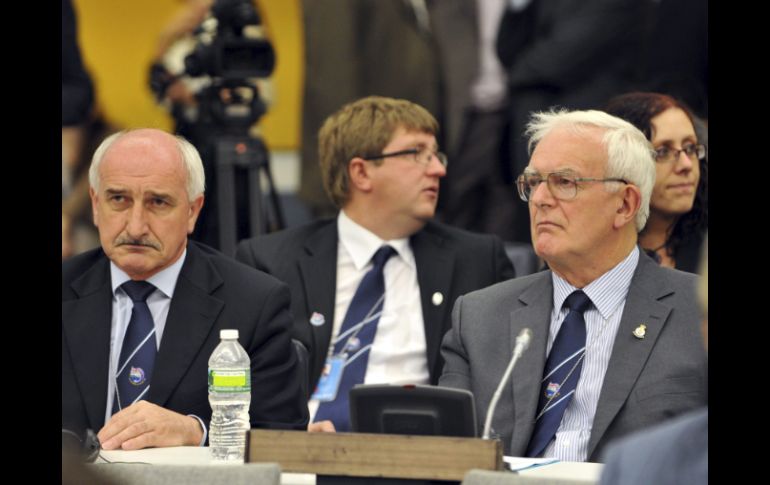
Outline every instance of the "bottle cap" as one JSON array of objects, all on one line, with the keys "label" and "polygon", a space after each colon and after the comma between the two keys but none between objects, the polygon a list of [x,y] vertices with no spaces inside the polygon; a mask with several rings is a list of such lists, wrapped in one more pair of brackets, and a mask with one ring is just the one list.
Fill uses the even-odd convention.
[{"label": "bottle cap", "polygon": [[220,332],[220,339],[238,339],[239,335],[239,331],[236,329],[221,329]]}]

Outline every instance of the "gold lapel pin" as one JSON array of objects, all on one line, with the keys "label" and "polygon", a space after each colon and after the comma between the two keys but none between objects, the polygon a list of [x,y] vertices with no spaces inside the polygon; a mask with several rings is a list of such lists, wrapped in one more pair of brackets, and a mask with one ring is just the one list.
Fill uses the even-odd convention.
[{"label": "gold lapel pin", "polygon": [[633,334],[636,338],[640,339],[644,339],[646,335],[646,328],[647,328],[646,324],[640,324],[633,332]]}]

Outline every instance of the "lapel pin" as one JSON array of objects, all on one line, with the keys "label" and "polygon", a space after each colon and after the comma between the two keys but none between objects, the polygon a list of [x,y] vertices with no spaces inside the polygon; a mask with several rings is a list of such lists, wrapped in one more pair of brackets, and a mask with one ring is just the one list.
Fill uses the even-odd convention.
[{"label": "lapel pin", "polygon": [[637,338],[640,339],[644,339],[646,335],[646,324],[641,324],[633,331],[633,335]]},{"label": "lapel pin", "polygon": [[434,306],[438,306],[441,305],[444,299],[443,294],[440,292],[434,292],[432,296],[432,302]]},{"label": "lapel pin", "polygon": [[310,323],[315,326],[320,326],[324,324],[325,322],[325,317],[321,314],[317,312],[313,312],[313,313],[310,318]]}]

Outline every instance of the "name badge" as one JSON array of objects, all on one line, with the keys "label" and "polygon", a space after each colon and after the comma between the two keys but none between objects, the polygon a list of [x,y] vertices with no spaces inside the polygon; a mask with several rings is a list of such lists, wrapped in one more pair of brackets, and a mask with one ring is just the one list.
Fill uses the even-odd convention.
[{"label": "name badge", "polygon": [[344,369],[345,358],[338,356],[332,356],[327,359],[318,384],[310,399],[316,399],[322,402],[327,402],[335,400],[341,380]]}]

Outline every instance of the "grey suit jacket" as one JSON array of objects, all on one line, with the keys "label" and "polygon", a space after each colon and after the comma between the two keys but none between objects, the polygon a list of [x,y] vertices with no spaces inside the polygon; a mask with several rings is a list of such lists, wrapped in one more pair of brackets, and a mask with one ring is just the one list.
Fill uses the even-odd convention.
[{"label": "grey suit jacket", "polygon": [[[700,317],[695,294],[696,277],[691,274],[660,267],[642,252],[631,283],[597,407],[588,448],[588,461],[597,461],[603,447],[608,441],[706,404],[707,361],[699,330]],[[446,364],[438,385],[471,390],[474,394],[479,423],[483,424],[491,398],[510,359],[516,336],[523,327],[531,328],[533,335],[529,349],[521,357],[499,402],[491,427],[502,437],[506,454],[522,457],[533,432],[540,385],[546,358],[546,350],[553,296],[552,276],[550,270],[501,283],[458,298],[453,310],[452,328],[445,337],[441,349]],[[641,323],[648,325],[645,339],[635,338],[631,333]]]},{"label": "grey suit jacket", "polygon": [[609,446],[604,460],[606,465],[602,473],[601,485],[641,485],[645,484],[668,485],[680,484],[695,485],[708,483],[708,409],[700,409],[643,432],[637,433]]}]

